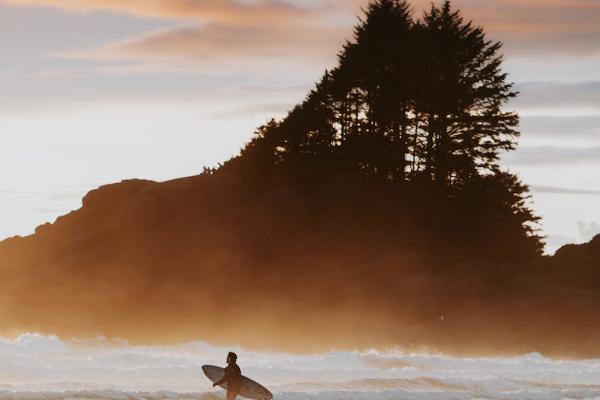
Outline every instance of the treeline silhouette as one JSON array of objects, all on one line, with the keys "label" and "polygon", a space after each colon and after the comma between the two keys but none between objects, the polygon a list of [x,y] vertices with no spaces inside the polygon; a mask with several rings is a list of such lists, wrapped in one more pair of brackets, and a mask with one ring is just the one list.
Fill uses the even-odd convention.
[{"label": "treeline silhouette", "polygon": [[324,74],[314,90],[281,121],[272,120],[258,129],[254,138],[241,152],[241,156],[227,163],[224,169],[235,175],[245,175],[254,185],[258,182],[275,187],[299,185],[304,191],[334,183],[338,192],[340,179],[349,179],[367,191],[377,187],[385,191],[374,196],[394,197],[395,206],[389,210],[391,218],[403,213],[418,216],[421,224],[449,228],[441,234],[461,236],[465,231],[492,239],[494,249],[503,248],[498,255],[511,255],[514,260],[539,255],[542,248],[541,238],[535,233],[538,219],[527,205],[527,187],[515,176],[501,169],[498,163],[501,152],[515,149],[518,134],[518,115],[502,109],[517,94],[502,71],[501,43],[487,40],[482,28],[466,22],[447,0],[440,6],[432,5],[421,19],[414,20],[408,2],[400,0],[378,0],[370,3],[363,18],[355,29],[353,40],[346,43],[339,56],[338,66]]},{"label": "treeline silhouette", "polygon": [[198,340],[260,348],[308,351],[397,347],[467,354],[514,354],[534,351],[563,356],[599,356],[598,330],[600,237],[585,245],[564,247],[553,257],[541,256],[542,243],[536,229],[538,219],[529,208],[527,186],[497,165],[501,152],[515,148],[518,116],[502,109],[515,94],[501,67],[500,44],[488,40],[481,29],[466,21],[447,2],[430,8],[421,19],[414,19],[405,1],[379,0],[370,3],[352,38],[341,51],[338,66],[327,72],[308,96],[283,119],[264,124],[237,157],[199,175],[161,183],[134,180],[102,187],[85,195],[82,208],[38,228],[34,235],[0,242],[0,335],[31,331],[81,337],[102,335],[146,343]]},{"label": "treeline silhouette", "polygon": [[398,0],[384,0],[370,3],[365,19],[355,30],[354,40],[347,43],[339,56],[339,66],[327,72],[303,103],[294,108],[282,122],[272,121],[258,130],[256,137],[243,151],[243,156],[259,158],[269,170],[275,165],[285,164],[301,169],[314,168],[317,175],[332,169],[359,173],[372,180],[399,183],[421,180],[448,187],[459,187],[478,177],[484,172],[495,173],[500,150],[514,150],[518,121],[516,113],[502,111],[501,107],[516,94],[501,71],[502,56],[498,52],[502,45],[487,40],[481,28],[464,22],[458,11],[453,11],[448,1],[440,7],[433,6],[422,20],[413,21],[408,3]]}]

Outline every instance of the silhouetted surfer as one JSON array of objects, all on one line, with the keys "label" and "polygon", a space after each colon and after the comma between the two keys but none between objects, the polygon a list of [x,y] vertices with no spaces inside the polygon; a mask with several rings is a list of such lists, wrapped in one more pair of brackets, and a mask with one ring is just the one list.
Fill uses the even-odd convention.
[{"label": "silhouetted surfer", "polygon": [[227,400],[234,400],[239,392],[239,380],[241,376],[241,370],[237,364],[237,356],[234,352],[229,352],[226,361],[228,365],[225,369],[225,374],[222,379],[218,381],[213,383],[213,387],[226,383],[227,385]]}]

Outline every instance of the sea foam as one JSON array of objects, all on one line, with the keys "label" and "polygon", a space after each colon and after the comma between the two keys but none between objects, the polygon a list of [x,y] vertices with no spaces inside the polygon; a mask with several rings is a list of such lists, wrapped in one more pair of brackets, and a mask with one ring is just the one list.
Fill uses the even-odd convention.
[{"label": "sea foam", "polygon": [[193,342],[172,346],[133,346],[121,341],[108,341],[101,338],[90,340],[61,340],[55,337],[36,334],[25,334],[13,340],[0,339],[0,398],[20,400],[89,399],[128,399],[218,400],[224,397],[222,389],[214,389],[201,372],[202,364],[224,365],[226,352],[236,351],[244,374],[268,386],[278,399],[374,400],[421,399],[600,399],[600,360],[554,360],[534,353],[516,357],[466,358],[401,352],[331,352],[319,354],[300,355],[248,351],[240,348],[220,348],[200,342]]}]

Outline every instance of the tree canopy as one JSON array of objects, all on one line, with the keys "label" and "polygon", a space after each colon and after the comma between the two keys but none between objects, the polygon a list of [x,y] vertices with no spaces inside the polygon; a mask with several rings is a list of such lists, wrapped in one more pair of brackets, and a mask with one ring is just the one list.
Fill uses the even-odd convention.
[{"label": "tree canopy", "polygon": [[534,228],[538,219],[527,206],[528,188],[499,165],[500,153],[515,149],[519,135],[517,114],[503,109],[517,94],[502,67],[501,43],[487,39],[483,29],[464,19],[448,0],[433,6],[420,18],[414,18],[409,3],[403,0],[378,0],[370,2],[354,31],[353,38],[344,45],[335,68],[327,71],[301,104],[295,107],[280,121],[273,120],[258,129],[254,138],[242,151],[238,163],[256,178],[281,183],[281,178],[301,180],[308,186],[349,175],[365,184],[375,184],[404,189],[398,200],[405,203],[416,197],[416,203],[437,203],[443,209],[447,201],[486,199],[486,203],[469,203],[470,220],[476,215],[488,220],[489,232],[493,232],[493,226],[505,228],[514,222],[520,229],[519,241],[528,243],[532,253],[539,254],[543,245]]},{"label": "tree canopy", "polygon": [[482,29],[463,19],[459,12],[452,9],[449,1],[431,8],[420,20],[413,20],[408,2],[399,0],[379,0],[370,3],[364,17],[355,29],[353,41],[347,42],[339,56],[338,66],[324,75],[313,91],[280,122],[273,121],[260,128],[256,137],[245,150],[263,147],[275,164],[292,163],[301,158],[306,162],[318,162],[328,158],[339,168],[346,168],[374,179],[397,182],[422,179],[448,186],[460,184],[473,176],[497,171],[500,151],[514,149],[517,136],[518,117],[515,113],[503,111],[502,106],[516,95],[501,68],[500,43],[487,40]]}]

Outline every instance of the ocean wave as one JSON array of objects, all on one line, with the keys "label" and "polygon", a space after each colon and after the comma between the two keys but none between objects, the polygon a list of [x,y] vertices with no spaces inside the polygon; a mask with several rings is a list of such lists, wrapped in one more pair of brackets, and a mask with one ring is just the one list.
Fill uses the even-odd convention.
[{"label": "ocean wave", "polygon": [[108,389],[105,390],[89,391],[60,391],[38,392],[26,392],[0,391],[0,399],[7,400],[223,400],[223,396],[207,393],[181,393],[165,391],[148,392],[128,391],[123,391]]},{"label": "ocean wave", "polygon": [[124,342],[107,341],[101,338],[90,340],[62,340],[55,337],[35,334],[26,334],[12,340],[0,338],[0,399],[62,399],[178,399],[222,400],[223,392],[213,388],[200,369],[203,364],[224,364],[224,357],[229,350],[236,351],[244,374],[264,384],[275,393],[277,399],[343,399],[347,400],[428,399],[600,399],[600,360],[554,360],[538,354],[528,354],[516,357],[465,358],[397,351],[337,352],[303,355],[249,351],[239,348],[222,348],[199,342],[186,343],[174,346],[134,346]]},{"label": "ocean wave", "polygon": [[[473,400],[477,399],[488,400],[562,400],[566,399],[579,400],[597,400],[600,395],[600,391],[581,388],[579,389],[556,389],[552,390],[495,392],[462,390],[458,391],[431,390],[412,390],[398,389],[369,392],[345,390],[332,390],[313,392],[275,392],[275,399],[280,400]],[[61,391],[12,391],[0,390],[0,399],[7,400],[221,400],[225,398],[224,394],[218,394],[202,392],[145,391],[123,391],[111,389],[103,390]]]}]

